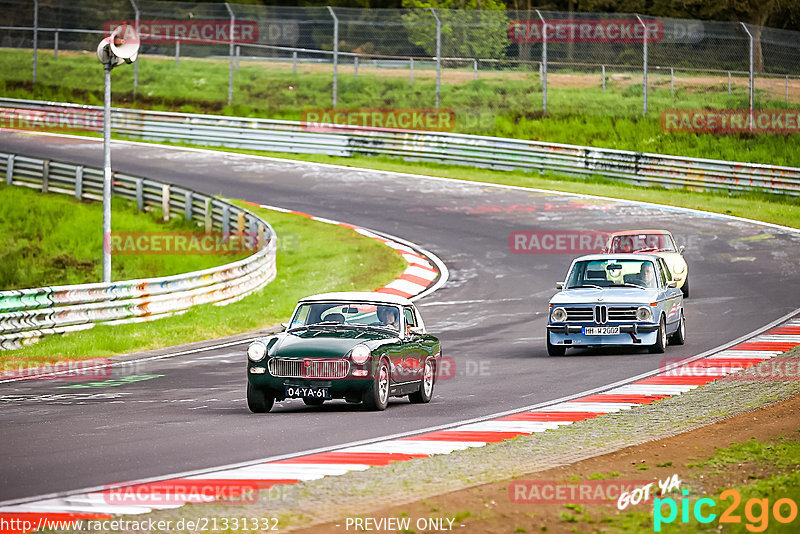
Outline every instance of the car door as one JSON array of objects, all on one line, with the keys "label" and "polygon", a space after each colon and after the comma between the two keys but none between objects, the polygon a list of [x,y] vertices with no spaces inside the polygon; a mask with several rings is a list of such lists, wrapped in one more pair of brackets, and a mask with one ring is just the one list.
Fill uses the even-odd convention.
[{"label": "car door", "polygon": [[403,307],[403,358],[402,362],[403,372],[403,376],[406,377],[406,381],[421,380],[425,355],[421,342],[421,336],[417,333],[412,333],[411,329],[418,327],[419,323],[416,315],[414,311],[411,307]]},{"label": "car door", "polygon": [[682,307],[682,299],[683,295],[681,290],[677,288],[673,288],[669,287],[669,282],[674,280],[664,259],[658,256],[657,263],[660,271],[659,280],[659,284],[662,289],[663,309],[665,311],[667,324],[673,324],[679,320]]}]

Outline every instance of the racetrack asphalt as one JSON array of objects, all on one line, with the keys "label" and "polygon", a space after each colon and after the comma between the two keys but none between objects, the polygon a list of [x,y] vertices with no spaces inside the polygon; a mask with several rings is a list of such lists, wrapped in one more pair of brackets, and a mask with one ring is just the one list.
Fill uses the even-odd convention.
[{"label": "racetrack asphalt", "polygon": [[[644,204],[280,160],[225,153],[114,142],[112,155],[114,169],[186,186],[200,191],[286,208],[362,226],[410,240],[436,254],[450,269],[450,280],[443,288],[418,302],[428,330],[442,340],[443,354],[455,361],[455,377],[438,381],[432,403],[412,406],[406,399],[395,399],[384,413],[374,413],[337,401],[313,409],[296,400],[281,403],[268,415],[250,415],[245,403],[245,344],[114,368],[114,378],[129,378],[119,386],[104,388],[62,388],[79,383],[74,380],[32,380],[0,384],[0,501],[93,487],[293,453],[460,421],[564,397],[656,369],[664,360],[692,356],[739,337],[797,308],[800,297],[800,234],[731,218]],[[570,351],[566,357],[547,357],[544,338],[548,300],[576,254],[513,254],[508,243],[512,231],[616,230],[633,228],[667,228],[687,247],[692,296],[686,302],[687,344],[669,347],[665,355],[651,355],[645,350]],[[99,140],[0,132],[0,150],[101,167],[103,146]]]}]

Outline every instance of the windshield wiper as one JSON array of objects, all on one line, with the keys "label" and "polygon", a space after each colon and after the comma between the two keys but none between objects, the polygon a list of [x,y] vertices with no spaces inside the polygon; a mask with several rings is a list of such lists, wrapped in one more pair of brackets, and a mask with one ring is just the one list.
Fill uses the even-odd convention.
[{"label": "windshield wiper", "polygon": [[352,325],[356,326],[369,328],[376,329],[382,332],[387,331],[391,332],[396,334],[398,331],[392,327],[384,325],[376,325],[361,323],[349,323]]},{"label": "windshield wiper", "polygon": [[595,285],[589,284],[585,284],[583,285],[573,286],[569,286],[568,289],[583,288],[590,288],[603,289],[603,287]]},{"label": "windshield wiper", "polygon": [[649,288],[636,284],[627,283],[624,283],[620,284],[615,284],[609,287],[634,287],[645,290]]}]

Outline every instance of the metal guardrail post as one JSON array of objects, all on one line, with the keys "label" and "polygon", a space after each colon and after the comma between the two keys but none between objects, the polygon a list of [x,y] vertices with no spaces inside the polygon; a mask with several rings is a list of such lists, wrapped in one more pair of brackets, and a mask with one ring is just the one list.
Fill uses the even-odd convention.
[{"label": "metal guardrail post", "polygon": [[740,23],[749,37],[749,102],[750,124],[750,129],[754,130],[754,39],[746,24],[742,22]]},{"label": "metal guardrail post", "polygon": [[176,37],[175,46],[175,60],[174,65],[177,67],[179,65],[180,51],[180,39]]},{"label": "metal guardrail post", "polygon": [[604,93],[606,89],[606,74],[605,65],[602,65],[601,67],[602,85],[602,89]]},{"label": "metal guardrail post", "polygon": [[50,160],[43,160],[42,165],[42,183],[41,192],[47,194],[49,189]]},{"label": "metal guardrail post", "polygon": [[357,80],[358,76],[359,58],[358,56],[354,56],[354,80],[358,81]]},{"label": "metal guardrail post", "polygon": [[[137,56],[137,60],[134,63],[134,70],[133,93],[133,100],[135,101],[137,92],[138,84],[138,71],[139,59]],[[134,0],[129,0],[134,10],[135,16],[134,28],[135,28],[137,34],[139,34],[139,29],[140,13],[137,5]]]},{"label": "metal guardrail post", "polygon": [[409,58],[410,76],[410,80],[409,84],[413,86],[414,80],[414,59],[412,56],[411,58]]},{"label": "metal guardrail post", "polygon": [[13,176],[15,159],[15,155],[13,154],[8,157],[7,163],[6,174],[6,185],[13,185]]},{"label": "metal guardrail post", "polygon": [[54,59],[58,59],[58,50],[59,36],[59,32],[57,29],[54,33]]},{"label": "metal guardrail post", "polygon": [[211,198],[206,198],[204,205],[204,228],[206,233],[210,233],[213,228],[213,206]]},{"label": "metal guardrail post", "polygon": [[33,30],[33,64],[32,83],[35,85],[37,81],[37,69],[38,47],[38,0],[34,0],[34,7]]},{"label": "metal guardrail post", "polygon": [[143,179],[135,179],[135,195],[137,210],[141,212],[144,211],[145,205],[144,206],[143,183]]},{"label": "metal guardrail post", "polygon": [[788,104],[789,100],[789,77],[790,76],[786,75],[785,82],[785,103]]},{"label": "metal guardrail post", "polygon": [[230,209],[227,204],[222,207],[222,228],[223,238],[226,238],[230,232]]},{"label": "metal guardrail post", "polygon": [[230,15],[229,46],[229,76],[228,99],[228,105],[232,105],[233,89],[234,63],[234,41],[235,19],[235,15],[228,2],[224,3]]},{"label": "metal guardrail post", "polygon": [[82,200],[83,192],[83,175],[84,167],[80,165],[76,167],[75,174],[75,188],[74,192],[76,200]]},{"label": "metal guardrail post", "polygon": [[334,22],[333,47],[333,82],[332,107],[336,109],[338,97],[338,49],[339,21],[331,6],[326,6]]},{"label": "metal guardrail post", "polygon": [[474,76],[473,78],[476,82],[478,78],[478,60],[475,58],[473,58],[473,66]]},{"label": "metal guardrail post", "polygon": [[670,67],[670,84],[671,96],[674,97],[674,68]]},{"label": "metal guardrail post", "polygon": [[541,63],[543,99],[542,104],[543,115],[547,115],[547,24],[544,18],[538,9],[536,11],[542,23],[542,58]]},{"label": "metal guardrail post", "polygon": [[643,29],[643,116],[646,116],[647,112],[648,102],[647,103],[648,95],[648,32],[647,25],[639,15],[635,15],[642,25]]},{"label": "metal guardrail post", "polygon": [[162,213],[163,221],[167,223],[170,219],[170,185],[165,183],[162,187],[161,195]]},{"label": "metal guardrail post", "polygon": [[184,201],[184,217],[186,221],[191,222],[193,219],[193,191],[186,191]]},{"label": "metal guardrail post", "polygon": [[292,52],[293,62],[293,67],[292,69],[293,75],[297,75],[297,65],[298,55],[296,50]]},{"label": "metal guardrail post", "polygon": [[431,7],[431,11],[436,21],[436,66],[437,70],[436,75],[436,88],[435,107],[438,109],[440,105],[440,95],[441,73],[441,22],[435,9]]},{"label": "metal guardrail post", "polygon": [[243,211],[239,211],[237,215],[237,234],[242,235],[244,235],[245,225],[245,214]]},{"label": "metal guardrail post", "polygon": [[240,50],[241,46],[237,45],[235,49],[235,55],[236,59],[235,64],[235,70],[238,72],[240,64],[240,56],[241,52]]}]

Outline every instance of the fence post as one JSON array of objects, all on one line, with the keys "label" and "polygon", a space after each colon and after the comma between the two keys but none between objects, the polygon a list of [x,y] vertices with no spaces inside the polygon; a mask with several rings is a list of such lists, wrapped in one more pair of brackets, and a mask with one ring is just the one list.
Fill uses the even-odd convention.
[{"label": "fence post", "polygon": [[136,189],[135,193],[137,208],[137,210],[141,212],[144,211],[144,202],[143,185],[143,181],[140,177],[135,180],[135,185]]},{"label": "fence post", "polygon": [[440,103],[440,93],[441,71],[441,22],[435,9],[431,7],[431,11],[436,21],[436,66],[437,70],[436,75],[436,102],[435,106],[438,110]]},{"label": "fence post", "polygon": [[[134,71],[133,94],[133,100],[135,100],[138,86],[138,67],[139,61],[137,56],[137,59],[134,63]],[[134,0],[129,0],[134,10],[135,16],[135,21],[134,25],[137,35],[139,34],[139,27],[140,13],[137,5]]]},{"label": "fence post", "polygon": [[473,58],[473,64],[474,76],[474,80],[477,80],[478,78],[478,60],[475,58]]},{"label": "fence post", "polygon": [[212,204],[212,200],[209,196],[205,199],[204,214],[204,227],[206,233],[210,233],[213,228],[213,216],[212,212],[213,208]]},{"label": "fence post", "polygon": [[750,130],[754,130],[754,44],[753,37],[746,24],[742,22],[740,23],[749,37],[749,115],[750,121],[749,120]]},{"label": "fence post", "polygon": [[414,59],[412,56],[410,59],[409,57],[410,73],[410,85],[413,85],[414,81]]},{"label": "fence post", "polygon": [[237,234],[244,237],[245,223],[245,211],[239,211],[237,215]]},{"label": "fence post", "polygon": [[292,55],[293,57],[293,75],[296,75],[297,73],[297,64],[298,54],[296,50],[294,50]]},{"label": "fence post", "polygon": [[333,104],[333,108],[336,108],[338,96],[338,43],[339,23],[338,18],[335,14],[331,6],[326,6],[330,14],[334,21],[333,52],[333,93],[332,98]]},{"label": "fence post", "polygon": [[232,105],[233,89],[234,58],[234,41],[233,37],[235,28],[235,16],[228,2],[224,2],[230,16],[229,55],[229,77],[228,100],[228,105]]},{"label": "fence post", "polygon": [[542,23],[542,50],[541,71],[541,80],[543,92],[543,103],[542,105],[543,115],[546,115],[547,111],[547,25],[545,20],[538,9],[536,11]]},{"label": "fence post", "polygon": [[184,213],[185,220],[191,222],[193,219],[193,191],[189,190],[185,192]]},{"label": "fence post", "polygon": [[670,84],[671,96],[674,97],[674,68],[670,66]]},{"label": "fence post", "polygon": [[788,104],[789,100],[789,77],[790,76],[786,75],[785,82],[785,103]]},{"label": "fence post", "polygon": [[175,52],[175,66],[179,66],[180,48],[180,39],[176,37]]},{"label": "fence post", "polygon": [[354,80],[357,80],[358,74],[359,58],[358,56],[354,56]]},{"label": "fence post", "polygon": [[604,93],[606,89],[606,76],[605,65],[603,65],[601,66],[602,78],[602,89]]},{"label": "fence post", "polygon": [[240,45],[235,46],[235,57],[236,55],[235,69],[238,73],[240,61]]},{"label": "fence post", "polygon": [[263,248],[264,248],[264,236],[265,228],[263,224],[258,224],[258,242],[257,247],[259,250]]},{"label": "fence post", "polygon": [[55,30],[54,35],[54,59],[57,59],[58,55],[58,50],[59,32]]},{"label": "fence post", "polygon": [[80,165],[76,167],[75,174],[75,197],[78,201],[82,200],[83,180],[83,173],[84,167]]},{"label": "fence post", "polygon": [[222,225],[223,241],[227,241],[227,237],[230,232],[230,209],[229,204],[225,203],[222,208]]},{"label": "fence post", "polygon": [[728,71],[728,95],[732,94],[731,93],[731,73],[732,72]]},{"label": "fence post", "polygon": [[13,181],[13,172],[15,159],[16,155],[12,154],[8,157],[7,163],[6,176],[6,185],[12,185]]},{"label": "fence post", "polygon": [[32,82],[35,86],[37,79],[37,67],[38,45],[38,0],[34,0],[34,8],[33,31],[33,71]]},{"label": "fence post", "polygon": [[258,226],[257,221],[254,217],[249,217],[249,227],[248,234],[246,238],[247,248],[254,250],[254,251],[258,249],[257,234],[257,230]]},{"label": "fence post", "polygon": [[42,165],[42,184],[41,193],[48,193],[49,187],[49,182],[50,160],[43,160]]},{"label": "fence post", "polygon": [[648,31],[647,26],[640,16],[636,15],[643,28],[643,116],[647,114],[648,83],[648,37],[647,35]]},{"label": "fence post", "polygon": [[164,222],[168,222],[170,218],[170,185],[165,183],[162,187],[162,213]]}]

